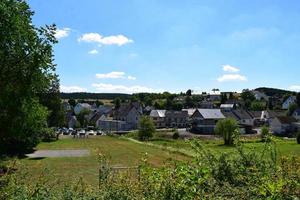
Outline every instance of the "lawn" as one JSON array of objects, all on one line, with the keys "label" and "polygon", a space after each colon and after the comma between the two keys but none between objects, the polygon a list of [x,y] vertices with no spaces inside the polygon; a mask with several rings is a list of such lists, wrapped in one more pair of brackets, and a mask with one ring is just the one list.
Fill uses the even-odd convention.
[{"label": "lawn", "polygon": [[[28,171],[28,177],[30,180],[42,177],[52,180],[59,179],[61,182],[66,183],[77,180],[82,177],[89,183],[96,186],[98,182],[98,154],[100,153],[108,157],[112,165],[117,166],[134,166],[138,165],[142,158],[147,152],[149,163],[156,167],[160,166],[171,158],[178,160],[187,160],[191,157],[183,155],[193,155],[193,151],[188,141],[183,140],[181,139],[177,140],[162,138],[157,138],[145,143],[136,141],[123,137],[98,136],[84,139],[77,139],[69,138],[61,139],[57,141],[48,143],[40,143],[37,148],[39,150],[51,150],[74,149],[86,149],[90,150],[91,155],[86,157],[54,158],[31,159],[29,158],[20,159],[21,167],[21,171]],[[297,144],[295,140],[290,140],[276,139],[277,148],[280,156],[287,155],[293,155],[300,156],[300,145]],[[224,146],[221,139],[207,140],[202,140],[203,146],[218,154],[222,152],[234,152],[234,148]],[[250,150],[261,151],[264,144],[257,139],[250,139],[245,142],[245,147]]]},{"label": "lawn", "polygon": [[73,181],[81,177],[91,184],[97,184],[98,170],[98,154],[100,153],[108,157],[112,165],[117,166],[134,166],[138,165],[145,153],[148,153],[148,162],[154,166],[159,166],[171,158],[179,160],[187,159],[185,156],[142,144],[140,144],[120,138],[105,136],[100,136],[81,139],[77,139],[69,138],[61,139],[57,141],[48,143],[40,143],[37,147],[38,150],[78,149],[89,149],[91,154],[89,157],[80,157],[76,158],[72,157],[68,158],[49,158],[35,159],[29,158],[21,159],[21,171],[27,170],[29,179],[41,177],[42,176],[49,179],[58,178],[66,183]]}]

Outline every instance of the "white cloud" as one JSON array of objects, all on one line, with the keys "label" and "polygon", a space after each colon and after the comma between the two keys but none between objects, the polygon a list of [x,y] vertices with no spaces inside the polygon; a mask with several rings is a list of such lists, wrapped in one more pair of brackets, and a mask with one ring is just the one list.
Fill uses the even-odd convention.
[{"label": "white cloud", "polygon": [[130,94],[134,93],[147,92],[151,93],[156,92],[163,92],[163,90],[161,89],[155,89],[143,86],[136,85],[134,86],[132,86],[116,85],[101,83],[95,83],[91,85],[98,91],[96,92],[101,92],[118,93],[126,93]]},{"label": "white cloud", "polygon": [[57,28],[57,29],[54,36],[55,36],[56,39],[60,39],[68,36],[71,30],[70,28],[65,28],[61,29]]},{"label": "white cloud", "polygon": [[126,78],[126,73],[124,72],[109,72],[111,73],[101,74],[96,74],[96,78],[101,79],[125,79],[127,78],[129,80],[136,80],[136,77],[128,75]]},{"label": "white cloud", "polygon": [[90,51],[89,50],[88,54],[98,54],[98,51],[96,49],[94,49]]},{"label": "white cloud", "polygon": [[300,85],[293,85],[289,87],[290,90],[295,91],[300,91]]},{"label": "white cloud", "polygon": [[136,77],[132,76],[128,76],[126,77],[130,80],[136,80]]},{"label": "white cloud", "polygon": [[65,86],[61,85],[60,87],[60,91],[63,92],[69,93],[72,92],[86,92],[87,90],[87,89],[77,86]]},{"label": "white cloud", "polygon": [[238,74],[225,74],[223,75],[217,79],[218,82],[222,82],[233,81],[247,81],[247,78],[245,76]]},{"label": "white cloud", "polygon": [[240,71],[240,69],[236,67],[229,65],[223,65],[222,68],[223,66],[223,71],[227,72],[231,72],[235,73]]},{"label": "white cloud", "polygon": [[96,74],[96,77],[100,79],[120,79],[125,78],[125,72],[109,72],[111,73],[103,74]]},{"label": "white cloud", "polygon": [[85,33],[87,34],[83,34],[78,40],[80,43],[81,41],[88,42],[95,42],[100,44],[101,45],[116,45],[120,46],[124,45],[128,43],[132,43],[134,41],[121,34],[117,35],[113,35],[105,37],[97,33]]}]

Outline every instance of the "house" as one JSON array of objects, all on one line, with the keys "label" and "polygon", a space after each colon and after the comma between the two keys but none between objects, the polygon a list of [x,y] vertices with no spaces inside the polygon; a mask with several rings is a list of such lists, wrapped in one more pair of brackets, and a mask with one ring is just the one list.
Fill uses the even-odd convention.
[{"label": "house", "polygon": [[87,103],[79,103],[74,107],[74,111],[77,116],[82,110],[86,109],[87,110],[91,110],[91,105]]},{"label": "house", "polygon": [[149,117],[150,115],[150,117],[153,121],[157,129],[158,128],[165,128],[166,126],[166,110],[151,110]]},{"label": "house", "polygon": [[124,121],[117,120],[113,120],[109,119],[103,115],[96,121],[96,127],[101,130],[105,132],[119,131],[126,130],[126,122]]},{"label": "house", "polygon": [[236,108],[235,104],[221,104],[220,107],[221,110],[224,111],[230,111]]},{"label": "house", "polygon": [[189,116],[187,111],[166,111],[165,114],[166,127],[183,128],[187,127],[188,125],[188,120]]},{"label": "house", "polygon": [[274,133],[272,134],[281,135],[288,135],[295,132],[297,128],[296,127],[294,124],[295,123],[297,123],[297,121],[295,118],[291,117],[284,116],[280,116],[280,117],[273,118],[269,120],[270,130]]},{"label": "house", "polygon": [[269,98],[266,94],[259,91],[253,90],[251,92],[255,97],[255,99],[259,101],[263,100],[268,101],[269,99]]},{"label": "house", "polygon": [[282,105],[282,109],[288,109],[290,105],[297,103],[296,102],[296,97],[295,96],[291,96],[289,97],[284,101]]},{"label": "house", "polygon": [[108,105],[100,105],[97,110],[100,114],[101,115],[109,116],[112,115],[113,107]]},{"label": "house", "polygon": [[139,104],[133,103],[129,103],[131,104],[122,104],[119,109],[115,110],[113,118],[115,119],[113,120],[125,121],[126,123],[126,129],[130,130],[133,129],[137,129],[140,118],[142,115],[142,108]]},{"label": "house", "polygon": [[244,133],[249,134],[253,133],[253,128],[255,124],[255,118],[251,115],[249,111],[244,110],[240,109],[236,110],[226,111],[222,110],[222,112],[226,118],[231,118],[235,119],[238,123],[240,127],[241,131],[241,133]]},{"label": "house", "polygon": [[196,109],[196,110],[192,116],[191,117],[192,123],[192,127],[191,132],[203,134],[213,134],[214,132],[215,127],[218,121],[225,118],[225,117],[221,111],[220,109]]},{"label": "house", "polygon": [[209,101],[203,101],[201,102],[199,107],[205,109],[212,109],[214,107],[214,103]]},{"label": "house", "polygon": [[299,121],[300,119],[300,108],[296,109],[293,113],[292,116]]}]

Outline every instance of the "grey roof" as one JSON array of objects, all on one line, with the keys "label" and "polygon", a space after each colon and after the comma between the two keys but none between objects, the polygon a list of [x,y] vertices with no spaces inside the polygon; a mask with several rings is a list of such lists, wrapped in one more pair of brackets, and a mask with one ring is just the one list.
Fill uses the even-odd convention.
[{"label": "grey roof", "polygon": [[187,109],[182,109],[182,111],[187,111],[189,116],[192,116],[196,110],[197,109],[191,108]]},{"label": "grey roof", "polygon": [[161,118],[165,117],[166,110],[152,110],[150,113],[150,117],[160,117]]},{"label": "grey roof", "polygon": [[203,118],[208,119],[222,119],[226,117],[222,114],[222,113],[220,109],[198,109],[198,111],[199,111]]},{"label": "grey roof", "polygon": [[234,104],[222,104],[221,103],[220,108],[234,108]]}]

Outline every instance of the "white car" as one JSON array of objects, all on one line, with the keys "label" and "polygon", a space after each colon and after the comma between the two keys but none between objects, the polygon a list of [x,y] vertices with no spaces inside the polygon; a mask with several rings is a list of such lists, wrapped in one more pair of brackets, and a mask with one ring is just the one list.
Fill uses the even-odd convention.
[{"label": "white car", "polygon": [[86,134],[85,130],[81,129],[83,130],[80,130],[76,133],[80,136],[85,136],[85,132]]},{"label": "white car", "polygon": [[87,135],[97,135],[95,134],[97,133],[92,130],[88,131],[87,130]]}]

